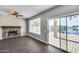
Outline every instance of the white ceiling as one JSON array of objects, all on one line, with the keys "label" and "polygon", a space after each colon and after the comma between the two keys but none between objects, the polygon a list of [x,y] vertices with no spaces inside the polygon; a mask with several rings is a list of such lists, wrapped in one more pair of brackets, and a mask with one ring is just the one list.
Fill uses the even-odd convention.
[{"label": "white ceiling", "polygon": [[56,5],[0,5],[0,15],[1,13],[6,15],[8,13],[12,10],[16,10],[21,14],[25,17],[23,18],[29,18],[40,13],[41,12],[42,12],[50,8],[52,8]]}]

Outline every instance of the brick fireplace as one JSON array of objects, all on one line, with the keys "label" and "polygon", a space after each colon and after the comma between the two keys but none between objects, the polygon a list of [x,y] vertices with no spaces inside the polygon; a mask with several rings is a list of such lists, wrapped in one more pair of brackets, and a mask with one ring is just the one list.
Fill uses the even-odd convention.
[{"label": "brick fireplace", "polygon": [[13,37],[17,37],[21,35],[20,31],[21,27],[19,26],[1,26],[0,28],[2,32],[1,35],[2,35],[2,39],[12,38]]}]

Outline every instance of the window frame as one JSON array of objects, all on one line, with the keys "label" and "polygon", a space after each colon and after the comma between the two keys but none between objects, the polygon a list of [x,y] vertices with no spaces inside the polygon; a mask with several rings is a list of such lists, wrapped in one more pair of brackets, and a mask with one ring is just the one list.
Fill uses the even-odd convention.
[{"label": "window frame", "polygon": [[[41,18],[40,17],[38,18],[36,18],[29,20],[28,25],[29,23],[29,32],[33,34],[40,35],[41,35]],[[30,22],[34,20],[38,20],[37,19],[40,21],[40,25],[39,26],[40,28],[39,31],[40,29],[39,33],[34,32],[30,31]]]}]

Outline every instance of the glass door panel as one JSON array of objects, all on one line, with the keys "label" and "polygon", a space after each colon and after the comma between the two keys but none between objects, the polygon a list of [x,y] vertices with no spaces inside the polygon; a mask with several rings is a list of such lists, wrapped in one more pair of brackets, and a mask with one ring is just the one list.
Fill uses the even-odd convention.
[{"label": "glass door panel", "polygon": [[60,19],[59,18],[55,20],[56,24],[55,28],[56,27],[56,29],[55,29],[57,34],[56,33],[56,38],[60,39],[60,31],[61,33],[60,28]]},{"label": "glass door panel", "polygon": [[61,20],[61,48],[65,50],[67,50],[67,37],[66,39],[67,35],[66,37],[67,30],[66,21],[66,17],[62,17]]},{"label": "glass door panel", "polygon": [[79,15],[75,15],[73,16],[67,17],[67,26],[68,24],[67,29],[67,33],[68,39],[67,37],[68,41],[68,51],[71,52],[79,52]]},{"label": "glass door panel", "polygon": [[58,39],[59,35],[59,31],[58,33],[59,28],[57,28],[59,25],[59,19],[52,19],[48,20],[48,25],[49,33],[48,38],[49,36],[49,43],[57,47],[61,46],[59,44],[59,37]]}]

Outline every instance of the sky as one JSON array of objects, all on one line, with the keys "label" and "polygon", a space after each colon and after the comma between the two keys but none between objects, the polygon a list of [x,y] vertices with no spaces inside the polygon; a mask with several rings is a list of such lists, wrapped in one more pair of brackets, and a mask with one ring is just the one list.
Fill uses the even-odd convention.
[{"label": "sky", "polygon": [[79,16],[75,18],[73,18],[70,20],[69,21],[69,17],[67,21],[68,25],[69,26],[78,25],[79,27]]},{"label": "sky", "polygon": [[[69,16],[68,18],[67,16],[67,24],[68,26],[79,25],[79,15],[76,17],[72,17],[71,21]],[[62,17],[64,18],[61,18],[61,23],[62,25],[66,25],[66,18]],[[54,23],[54,19],[52,19],[48,20],[48,22],[49,26],[54,24],[53,21]]]}]

